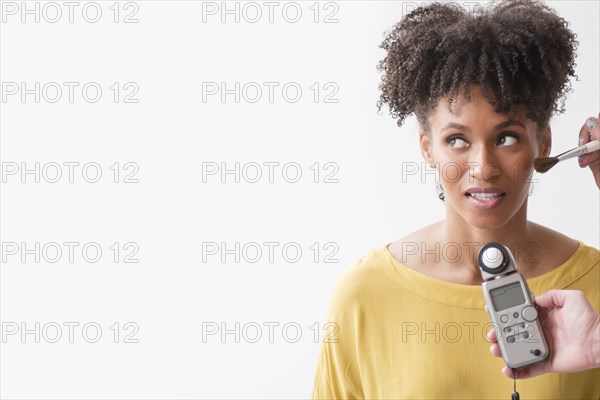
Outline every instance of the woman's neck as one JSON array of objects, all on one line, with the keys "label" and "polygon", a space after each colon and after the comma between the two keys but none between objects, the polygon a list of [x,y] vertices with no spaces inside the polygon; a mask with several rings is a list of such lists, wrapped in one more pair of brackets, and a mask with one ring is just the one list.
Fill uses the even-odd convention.
[{"label": "woman's neck", "polygon": [[[446,264],[449,268],[462,270],[463,274],[467,276],[472,276],[479,281],[480,272],[477,257],[479,249],[484,245],[490,242],[496,242],[506,245],[511,251],[520,270],[527,274],[533,273],[540,260],[540,254],[536,254],[540,249],[539,237],[536,236],[536,225],[528,221],[526,216],[527,202],[525,202],[519,211],[508,221],[504,225],[494,228],[473,226],[466,221],[448,205],[446,219],[440,222],[439,241],[446,244],[447,251],[443,252]],[[449,248],[454,246],[454,251]]]}]

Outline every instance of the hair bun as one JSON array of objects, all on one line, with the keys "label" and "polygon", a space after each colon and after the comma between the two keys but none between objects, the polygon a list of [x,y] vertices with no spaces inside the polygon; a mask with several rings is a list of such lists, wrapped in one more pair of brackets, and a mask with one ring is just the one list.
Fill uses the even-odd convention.
[{"label": "hair bun", "polygon": [[540,124],[547,124],[553,111],[564,112],[564,105],[558,106],[558,99],[565,96],[570,89],[569,77],[574,76],[576,41],[565,20],[557,15],[554,10],[534,0],[509,0],[493,3],[474,10],[464,10],[455,3],[435,3],[416,8],[395,25],[380,46],[388,53],[376,68],[384,73],[380,82],[381,95],[377,105],[380,111],[384,102],[389,105],[391,114],[401,126],[405,118],[414,112],[423,128],[427,128],[427,115],[441,98],[455,99],[472,84],[480,84],[488,101],[498,111],[508,112],[515,104],[524,104],[528,111],[527,116]]}]

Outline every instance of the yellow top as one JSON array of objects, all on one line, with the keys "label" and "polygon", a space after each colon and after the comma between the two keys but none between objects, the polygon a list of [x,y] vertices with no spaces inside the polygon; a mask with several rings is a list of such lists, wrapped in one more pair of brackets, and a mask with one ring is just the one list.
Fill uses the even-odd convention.
[{"label": "yellow top", "polygon": [[[336,333],[325,338],[320,351],[312,395],[313,399],[335,398],[452,399],[510,399],[513,391],[513,381],[502,374],[503,360],[492,356],[485,336],[492,325],[484,308],[484,300],[481,286],[452,283],[427,276],[410,268],[394,258],[385,245],[370,251],[342,274],[331,298],[326,322],[335,322]],[[550,272],[527,281],[531,291],[536,295],[551,289],[571,289],[583,291],[595,309],[600,311],[600,252],[580,241],[578,249],[567,261]],[[522,400],[543,399],[600,399],[600,368],[582,372],[566,374],[547,374],[517,382],[517,389]]]}]

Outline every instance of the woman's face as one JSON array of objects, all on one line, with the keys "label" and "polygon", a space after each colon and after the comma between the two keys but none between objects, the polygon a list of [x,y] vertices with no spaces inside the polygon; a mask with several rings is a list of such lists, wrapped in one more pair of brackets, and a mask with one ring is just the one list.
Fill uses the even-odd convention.
[{"label": "woman's face", "polygon": [[536,135],[537,124],[525,117],[525,110],[522,106],[518,107],[513,119],[509,119],[508,114],[496,113],[483,96],[479,86],[473,86],[471,100],[459,99],[453,104],[452,113],[448,108],[448,102],[442,99],[429,118],[430,128],[430,137],[421,133],[421,149],[426,160],[438,170],[441,183],[444,189],[447,212],[461,218],[468,224],[479,228],[492,229],[504,226],[520,209],[526,218],[526,201],[530,185],[534,158],[548,155],[550,148],[550,130],[546,130],[541,138]]}]

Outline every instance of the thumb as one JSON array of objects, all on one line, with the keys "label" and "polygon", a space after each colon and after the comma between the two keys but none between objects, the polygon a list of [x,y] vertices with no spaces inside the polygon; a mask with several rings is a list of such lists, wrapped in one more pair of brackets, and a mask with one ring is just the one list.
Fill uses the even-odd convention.
[{"label": "thumb", "polygon": [[544,308],[548,308],[561,307],[564,303],[566,292],[570,292],[565,290],[552,289],[542,294],[535,297],[535,301],[537,305]]},{"label": "thumb", "polygon": [[553,289],[535,297],[535,302],[539,309],[539,314],[540,320],[545,320],[549,312],[555,308],[560,307],[564,305],[567,294],[566,292],[571,292],[569,291]]}]

